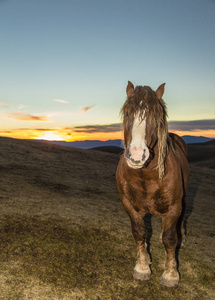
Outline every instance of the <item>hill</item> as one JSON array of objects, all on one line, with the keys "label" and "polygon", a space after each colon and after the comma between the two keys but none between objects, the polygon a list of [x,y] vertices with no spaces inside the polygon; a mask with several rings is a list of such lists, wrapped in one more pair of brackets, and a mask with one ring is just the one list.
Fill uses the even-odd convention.
[{"label": "hill", "polygon": [[215,140],[212,140],[207,142],[195,144],[189,144],[187,145],[188,151],[188,158],[189,162],[202,167],[210,168],[215,169]]},{"label": "hill", "polygon": [[[194,165],[199,166],[215,169],[215,141],[214,139],[207,142],[192,144],[192,143],[187,145],[188,155],[188,161]],[[103,146],[99,147],[91,148],[91,150],[95,150],[105,152],[118,154],[122,154],[123,152],[123,148],[119,147],[111,146]]]},{"label": "hill", "polygon": [[111,147],[109,146],[118,147],[123,147],[123,145],[122,140],[118,139],[114,140],[109,140],[105,141],[95,140],[74,141],[75,142],[57,141],[45,141],[41,140],[39,141],[48,143],[52,144],[55,144],[63,146],[79,148],[83,149],[87,149],[99,147]]},{"label": "hill", "polygon": [[204,166],[203,168],[197,165],[203,161],[196,161],[191,164],[190,184],[187,196],[187,208],[185,222],[188,240],[186,247],[179,250],[181,281],[178,289],[167,289],[160,286],[159,279],[163,271],[164,253],[163,245],[159,244],[160,226],[160,217],[145,218],[150,240],[150,249],[153,261],[152,268],[153,275],[149,282],[137,282],[133,280],[132,273],[136,258],[136,247],[131,232],[129,219],[121,205],[115,181],[115,172],[120,155],[92,150],[85,150],[31,141],[0,138],[0,258],[0,299],[123,299],[213,299],[214,232],[214,188],[215,171]]},{"label": "hill", "polygon": [[118,154],[122,154],[124,150],[123,148],[114,146],[103,146],[99,147],[91,148],[91,150],[93,150],[105,152]]}]

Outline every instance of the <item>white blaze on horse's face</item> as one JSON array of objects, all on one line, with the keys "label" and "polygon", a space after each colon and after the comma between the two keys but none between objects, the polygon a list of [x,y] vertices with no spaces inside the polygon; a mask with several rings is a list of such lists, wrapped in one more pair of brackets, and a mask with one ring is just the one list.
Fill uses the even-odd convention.
[{"label": "white blaze on horse's face", "polygon": [[141,168],[148,159],[150,154],[146,141],[146,119],[145,117],[142,119],[139,113],[135,115],[132,129],[132,133],[131,142],[129,146],[126,151],[126,156],[129,167],[136,168]]}]

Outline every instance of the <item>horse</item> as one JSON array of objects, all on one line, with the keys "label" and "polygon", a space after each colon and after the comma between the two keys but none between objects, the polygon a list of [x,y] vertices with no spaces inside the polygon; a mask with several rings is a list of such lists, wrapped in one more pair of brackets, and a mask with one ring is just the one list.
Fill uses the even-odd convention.
[{"label": "horse", "polygon": [[148,213],[161,216],[162,222],[161,240],[164,246],[166,254],[165,268],[160,281],[161,284],[167,287],[176,287],[179,282],[179,274],[175,254],[178,241],[178,226],[180,226],[180,232],[183,244],[185,240],[185,235],[183,227],[183,219],[185,203],[185,194],[187,189],[189,177],[189,167],[187,159],[187,154],[186,145],[182,138],[177,135],[172,133],[168,133],[167,114],[166,106],[163,98],[165,83],[160,85],[155,92],[148,86],[134,86],[129,80],[126,90],[127,94],[127,98],[121,110],[121,114],[123,119],[124,143],[125,149],[118,163],[116,174],[116,179],[121,201],[124,208],[130,218],[132,231],[137,247],[137,260],[133,274],[134,279],[143,281],[149,280],[151,275],[150,260],[146,242],[147,234],[144,223],[144,216]]}]

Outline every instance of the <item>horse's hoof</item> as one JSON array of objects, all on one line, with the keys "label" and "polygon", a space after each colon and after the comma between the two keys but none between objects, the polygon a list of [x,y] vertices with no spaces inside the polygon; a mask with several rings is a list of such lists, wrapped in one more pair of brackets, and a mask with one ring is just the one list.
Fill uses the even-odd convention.
[{"label": "horse's hoof", "polygon": [[179,282],[179,274],[177,273],[173,275],[175,276],[173,276],[168,273],[164,272],[162,276],[161,275],[161,279],[160,284],[170,288],[177,287]]},{"label": "horse's hoof", "polygon": [[145,272],[139,272],[135,270],[134,269],[133,277],[135,280],[146,281],[144,280],[149,280],[151,275],[151,271],[150,270]]}]

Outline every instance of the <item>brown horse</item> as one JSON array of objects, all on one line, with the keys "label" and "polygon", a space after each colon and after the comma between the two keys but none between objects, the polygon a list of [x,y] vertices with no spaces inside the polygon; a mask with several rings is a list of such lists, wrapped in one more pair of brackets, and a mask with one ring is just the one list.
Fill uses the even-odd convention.
[{"label": "brown horse", "polygon": [[178,239],[177,232],[177,227],[180,221],[180,229],[183,242],[185,238],[182,221],[184,212],[183,205],[188,182],[189,170],[187,159],[186,145],[180,137],[172,133],[168,133],[166,106],[162,99],[165,84],[160,85],[155,93],[149,86],[137,86],[135,89],[131,82],[128,82],[127,89],[127,99],[122,108],[125,151],[119,162],[116,175],[118,189],[123,206],[130,218],[133,235],[136,241],[138,250],[137,261],[134,271],[133,277],[138,280],[150,280],[151,270],[149,266],[150,260],[145,243],[147,237],[143,219],[145,213],[149,213],[161,216],[162,220],[162,241],[164,245],[166,253],[166,258],[165,269],[161,278],[161,284],[170,287],[178,286],[179,278],[175,254]]}]

